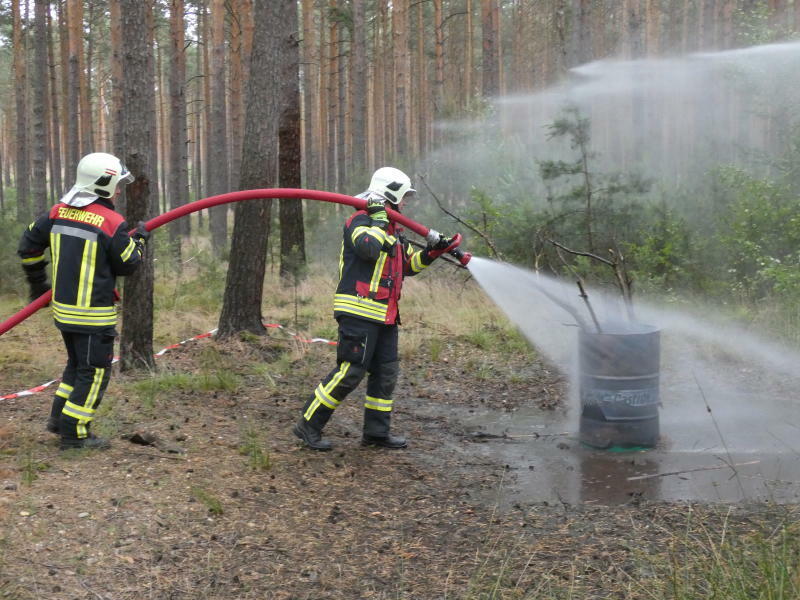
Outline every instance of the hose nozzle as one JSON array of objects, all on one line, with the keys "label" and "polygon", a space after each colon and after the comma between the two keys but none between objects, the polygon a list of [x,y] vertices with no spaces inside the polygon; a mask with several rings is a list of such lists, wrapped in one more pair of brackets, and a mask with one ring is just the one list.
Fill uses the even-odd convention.
[{"label": "hose nozzle", "polygon": [[457,247],[452,249],[452,250],[448,253],[461,263],[460,264],[465,267],[470,261],[472,257],[472,254],[464,251]]}]

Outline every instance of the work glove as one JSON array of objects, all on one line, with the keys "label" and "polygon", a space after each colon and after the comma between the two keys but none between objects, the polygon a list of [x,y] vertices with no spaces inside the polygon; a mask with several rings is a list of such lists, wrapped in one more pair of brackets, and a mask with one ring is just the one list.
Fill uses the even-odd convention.
[{"label": "work glove", "polygon": [[32,302],[39,298],[43,294],[51,290],[51,286],[49,282],[45,279],[44,281],[37,283],[30,283],[30,293],[29,298],[31,302]]},{"label": "work glove", "polygon": [[31,302],[50,290],[51,286],[47,279],[47,275],[45,270],[46,262],[41,262],[31,267],[24,267],[30,290],[29,298]]},{"label": "work glove", "polygon": [[147,230],[143,221],[139,221],[136,228],[135,232],[131,236],[137,243],[141,241],[143,243],[147,242],[150,237],[151,233]]},{"label": "work glove", "polygon": [[427,258],[431,262],[443,254],[449,252],[457,247],[461,242],[461,236],[457,233],[455,236],[451,237],[440,235],[436,241],[429,239],[425,252]]},{"label": "work glove", "polygon": [[385,206],[385,202],[383,199],[376,197],[372,197],[367,200],[366,210],[372,221],[372,225],[385,229],[389,226],[389,221]]}]

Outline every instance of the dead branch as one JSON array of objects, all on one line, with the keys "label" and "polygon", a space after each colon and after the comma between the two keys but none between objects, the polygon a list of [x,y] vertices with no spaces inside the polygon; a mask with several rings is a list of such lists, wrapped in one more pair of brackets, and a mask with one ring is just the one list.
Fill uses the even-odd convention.
[{"label": "dead branch", "polygon": [[653,474],[628,477],[626,478],[628,481],[641,480],[689,473],[705,471],[718,470],[728,468],[732,468],[760,463],[760,459],[746,462],[731,464],[726,464],[714,466],[704,467]]},{"label": "dead branch", "polygon": [[578,279],[577,284],[580,292],[580,296],[584,301],[591,316],[596,328],[598,333],[603,333],[593,308],[586,293],[582,282]]},{"label": "dead branch", "polygon": [[436,202],[440,210],[481,237],[491,251],[495,258],[502,258],[502,256],[488,235],[470,223],[462,219],[445,208],[440,200],[427,183],[424,176],[419,175],[419,177],[428,192],[429,192]]},{"label": "dead branch", "polygon": [[[557,251],[562,250],[574,255],[587,257],[607,265],[613,270],[616,282],[622,296],[629,321],[635,321],[632,304],[631,281],[627,273],[623,256],[618,250],[608,249],[613,259],[610,260],[593,253],[574,250],[567,247],[552,239],[550,241],[557,249]],[[559,256],[566,266],[569,266],[559,252]]]}]

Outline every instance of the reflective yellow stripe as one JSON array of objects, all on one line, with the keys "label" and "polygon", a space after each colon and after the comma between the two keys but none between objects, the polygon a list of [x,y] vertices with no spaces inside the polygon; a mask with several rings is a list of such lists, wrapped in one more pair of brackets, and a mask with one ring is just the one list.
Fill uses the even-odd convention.
[{"label": "reflective yellow stripe", "polygon": [[113,306],[91,307],[93,306],[85,307],[58,302],[53,301],[52,304],[55,309],[62,313],[69,313],[82,316],[112,316],[116,314],[116,308]]},{"label": "reflective yellow stripe", "polygon": [[411,256],[410,263],[411,268],[413,272],[418,273],[429,266],[425,264],[421,261],[422,256],[422,251],[417,251]]},{"label": "reflective yellow stripe", "polygon": [[99,394],[104,376],[105,372],[105,368],[95,368],[95,376],[84,406],[87,409],[94,411],[94,407],[98,400]]},{"label": "reflective yellow stripe", "polygon": [[91,307],[91,297],[95,272],[97,246],[96,242],[85,240],[84,247],[79,278],[79,283],[77,293],[77,301],[79,307]]},{"label": "reflective yellow stripe", "polygon": [[320,382],[315,391],[315,397],[309,407],[304,414],[305,420],[310,420],[320,405],[324,405],[334,411],[339,406],[340,402],[331,396],[331,392],[339,383],[346,374],[351,365],[348,361],[343,361],[340,366],[339,370],[325,386]]},{"label": "reflective yellow stripe", "polygon": [[60,234],[55,234],[51,233],[50,237],[51,241],[51,254],[53,259],[52,272],[52,282],[51,286],[52,290],[52,298],[55,298],[56,290],[58,267],[59,267],[60,249]]},{"label": "reflective yellow stripe", "polygon": [[123,251],[120,256],[121,260],[124,262],[128,261],[132,253],[136,249],[136,245],[133,239],[129,239],[129,243]]},{"label": "reflective yellow stripe", "polygon": [[357,226],[353,231],[351,235],[351,240],[354,246],[356,244],[359,237],[364,234],[369,232],[371,228],[366,226]]},{"label": "reflective yellow stripe", "polygon": [[89,407],[80,406],[70,401],[67,401],[62,411],[65,414],[83,422],[89,422],[94,418],[95,410]]},{"label": "reflective yellow stripe", "polygon": [[387,253],[382,251],[379,255],[379,257],[375,265],[372,276],[369,289],[371,293],[377,292],[380,284],[380,280],[388,255]]},{"label": "reflective yellow stripe", "polygon": [[360,310],[357,308],[341,306],[336,305],[334,308],[335,314],[343,313],[352,315],[380,323],[384,323],[386,319],[385,315],[382,316]]},{"label": "reflective yellow stripe", "polygon": [[43,255],[33,257],[25,258],[24,257],[21,261],[23,265],[33,264],[44,260],[44,254],[41,254]]},{"label": "reflective yellow stripe", "polygon": [[339,293],[334,295],[335,302],[354,303],[367,309],[379,311],[384,311],[387,307],[386,303],[359,296]]},{"label": "reflective yellow stripe", "polygon": [[358,299],[354,300],[343,300],[337,299],[334,303],[334,311],[340,311],[352,312],[355,314],[362,314],[376,318],[381,319],[385,318],[388,309],[387,305],[382,305],[378,307],[374,307],[358,302]]},{"label": "reflective yellow stripe", "polygon": [[343,276],[344,260],[344,241],[342,241],[340,252],[339,263],[339,279],[341,282],[342,274]]},{"label": "reflective yellow stripe", "polygon": [[100,327],[115,326],[117,322],[116,315],[110,316],[101,316],[75,315],[66,313],[62,313],[54,309],[53,314],[55,320],[60,323],[75,325],[83,325],[95,327]]},{"label": "reflective yellow stripe", "polygon": [[365,408],[376,410],[384,412],[390,412],[392,409],[393,400],[389,399],[383,399],[367,396],[364,404]]},{"label": "reflective yellow stripe", "polygon": [[56,392],[55,395],[62,398],[68,399],[73,389],[73,386],[67,384],[62,382]]}]

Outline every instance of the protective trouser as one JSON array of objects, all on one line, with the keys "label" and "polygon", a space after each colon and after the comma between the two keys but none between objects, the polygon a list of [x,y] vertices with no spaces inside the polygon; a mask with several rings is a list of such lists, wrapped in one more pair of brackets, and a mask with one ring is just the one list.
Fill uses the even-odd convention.
[{"label": "protective trouser", "polygon": [[383,438],[389,434],[392,405],[392,396],[399,373],[398,348],[398,325],[389,325],[343,316],[339,320],[339,334],[337,352],[337,367],[330,372],[315,389],[314,396],[304,406],[303,415],[312,427],[320,432],[334,411],[349,393],[355,389],[368,372],[364,419],[364,434]]},{"label": "protective trouser", "polygon": [[90,425],[99,406],[110,378],[115,332],[112,330],[100,333],[77,333],[61,331],[68,356],[68,360],[62,376],[62,380],[55,395],[50,415],[59,419],[59,429],[62,438],[84,439],[89,436]]}]

